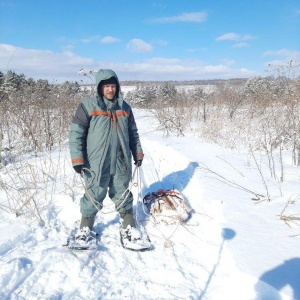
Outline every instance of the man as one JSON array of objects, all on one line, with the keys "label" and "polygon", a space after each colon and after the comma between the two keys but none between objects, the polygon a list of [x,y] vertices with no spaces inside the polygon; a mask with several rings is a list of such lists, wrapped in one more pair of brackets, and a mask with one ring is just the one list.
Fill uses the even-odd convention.
[{"label": "man", "polygon": [[80,202],[80,210],[82,215],[79,232],[75,238],[83,243],[87,240],[93,227],[96,214],[100,211],[107,193],[114,203],[119,214],[121,227],[120,232],[122,244],[126,249],[128,243],[135,242],[141,238],[141,234],[135,227],[133,216],[133,195],[128,189],[132,174],[131,155],[138,167],[142,165],[143,153],[134,117],[130,106],[123,100],[117,75],[114,71],[106,69],[100,69],[96,75],[96,83],[97,91],[96,96],[84,100],[78,107],[72,122],[69,137],[71,158],[73,167],[77,173],[82,174],[85,180],[86,190]]}]

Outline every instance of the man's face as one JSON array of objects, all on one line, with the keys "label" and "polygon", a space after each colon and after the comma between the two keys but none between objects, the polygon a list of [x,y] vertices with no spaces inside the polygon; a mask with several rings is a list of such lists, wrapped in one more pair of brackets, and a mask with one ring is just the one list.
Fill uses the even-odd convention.
[{"label": "man's face", "polygon": [[105,84],[107,85],[102,85],[101,87],[101,91],[104,97],[109,100],[113,100],[116,93],[116,84]]}]

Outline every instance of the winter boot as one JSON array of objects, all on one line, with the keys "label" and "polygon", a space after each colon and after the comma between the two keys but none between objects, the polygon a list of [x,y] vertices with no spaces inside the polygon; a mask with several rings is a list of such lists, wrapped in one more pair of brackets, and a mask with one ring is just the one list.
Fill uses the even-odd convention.
[{"label": "winter boot", "polygon": [[129,210],[124,213],[125,212],[120,212],[120,220],[121,226],[124,228],[122,229],[126,229],[128,226],[129,224],[131,227],[135,227],[135,225],[133,215],[132,209],[130,210]]},{"label": "winter boot", "polygon": [[86,217],[82,216],[80,225],[80,229],[84,229],[82,228],[87,227],[91,230],[93,229],[93,225],[94,225],[95,218]]}]

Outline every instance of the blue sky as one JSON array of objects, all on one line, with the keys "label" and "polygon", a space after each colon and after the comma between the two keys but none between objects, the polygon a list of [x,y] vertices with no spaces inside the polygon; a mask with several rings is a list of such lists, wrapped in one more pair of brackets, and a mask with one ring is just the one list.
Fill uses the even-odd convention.
[{"label": "blue sky", "polygon": [[28,77],[48,79],[49,81],[86,80],[83,76],[78,75],[78,71],[82,68],[86,71],[110,68],[117,72],[120,80],[172,80],[223,79],[242,77],[267,76],[267,65],[278,66],[286,66],[289,60],[300,63],[300,0],[142,0],[74,0],[70,1],[56,0],[0,0],[0,69],[3,73],[10,69],[18,73],[23,73]]}]

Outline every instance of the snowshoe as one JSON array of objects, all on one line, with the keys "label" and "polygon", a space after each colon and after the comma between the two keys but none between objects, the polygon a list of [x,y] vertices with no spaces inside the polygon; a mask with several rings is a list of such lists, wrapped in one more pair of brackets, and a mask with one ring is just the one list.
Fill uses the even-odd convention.
[{"label": "snowshoe", "polygon": [[82,229],[77,228],[79,227],[74,227],[71,232],[67,240],[67,243],[63,246],[67,246],[69,249],[78,250],[91,250],[96,248],[97,246],[97,240],[98,234],[87,227],[83,227]]},{"label": "snowshoe", "polygon": [[136,228],[129,225],[125,229],[121,228],[120,231],[120,238],[123,248],[135,251],[144,251],[149,250],[153,247],[152,246],[150,239],[147,233],[145,231],[143,234]]}]

